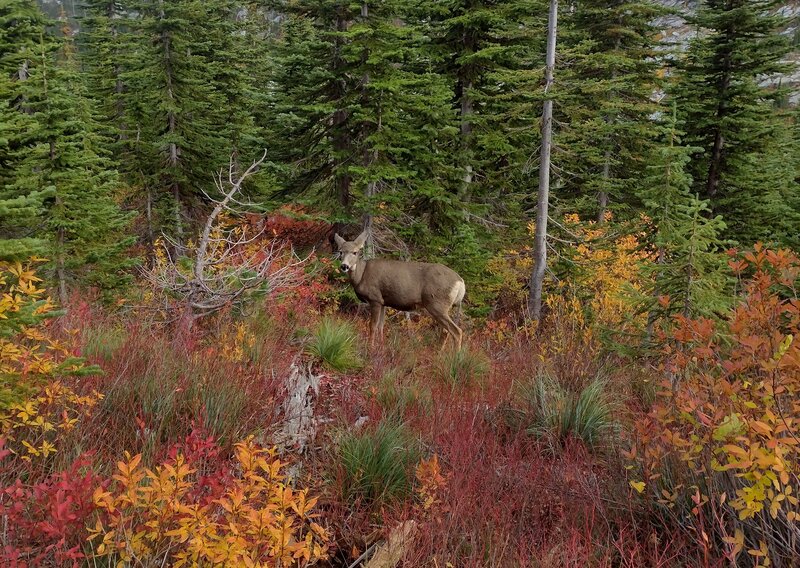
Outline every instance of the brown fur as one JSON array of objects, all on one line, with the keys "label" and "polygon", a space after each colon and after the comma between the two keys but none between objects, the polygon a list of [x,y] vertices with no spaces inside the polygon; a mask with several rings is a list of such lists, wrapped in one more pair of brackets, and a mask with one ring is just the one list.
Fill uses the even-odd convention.
[{"label": "brown fur", "polygon": [[382,259],[364,260],[359,256],[367,236],[363,234],[353,241],[347,242],[336,234],[335,240],[342,258],[342,268],[347,271],[352,285],[359,299],[370,304],[370,342],[374,343],[374,331],[382,335],[386,307],[404,311],[410,311],[425,308],[445,332],[442,348],[446,345],[448,337],[452,338],[457,348],[461,348],[463,333],[448,314],[453,305],[462,301],[465,290],[463,280],[455,271],[439,263],[408,262]]}]

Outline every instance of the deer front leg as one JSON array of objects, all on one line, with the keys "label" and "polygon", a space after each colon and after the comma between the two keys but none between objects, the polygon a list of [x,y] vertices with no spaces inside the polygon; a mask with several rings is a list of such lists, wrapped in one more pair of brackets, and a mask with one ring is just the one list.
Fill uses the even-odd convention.
[{"label": "deer front leg", "polygon": [[375,332],[380,330],[381,316],[384,307],[378,304],[370,304],[369,338],[368,336],[370,346],[374,346]]},{"label": "deer front leg", "polygon": [[382,344],[385,338],[384,335],[384,327],[386,310],[386,306],[381,306],[379,318],[378,322],[377,331]]}]

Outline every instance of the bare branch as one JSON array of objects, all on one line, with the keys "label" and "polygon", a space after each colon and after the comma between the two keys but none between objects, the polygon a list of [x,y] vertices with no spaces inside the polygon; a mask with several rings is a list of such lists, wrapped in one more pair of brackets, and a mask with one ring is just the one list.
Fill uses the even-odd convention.
[{"label": "bare branch", "polygon": [[[266,158],[266,150],[261,158],[255,161],[237,178],[233,156],[231,157],[226,181],[223,170],[212,177],[220,198],[214,198],[203,192],[210,201],[215,204],[203,226],[196,249],[190,257],[184,257],[186,268],[181,269],[181,259],[173,257],[174,241],[164,234],[164,261],[143,272],[147,280],[164,295],[166,303],[181,310],[188,309],[194,319],[210,314],[225,307],[243,302],[254,292],[270,292],[298,285],[298,269],[307,259],[300,259],[293,251],[272,241],[264,250],[248,251],[247,247],[263,237],[263,228],[250,235],[245,228],[240,232],[224,227],[220,219],[223,212],[235,212],[230,204],[247,205],[237,198],[245,181],[256,172]],[[276,262],[279,258],[283,261],[279,267]]]}]

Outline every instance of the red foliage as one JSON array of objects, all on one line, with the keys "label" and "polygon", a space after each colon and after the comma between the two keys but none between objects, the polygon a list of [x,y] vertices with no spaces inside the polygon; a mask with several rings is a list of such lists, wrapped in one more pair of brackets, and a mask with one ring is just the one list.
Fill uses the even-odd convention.
[{"label": "red foliage", "polygon": [[95,489],[105,483],[91,468],[90,455],[84,454],[65,470],[53,474],[43,481],[32,485],[27,485],[18,478],[10,485],[0,490],[0,517],[4,517],[6,529],[4,546],[0,550],[0,565],[16,567],[39,566],[54,563],[59,566],[78,566],[84,557],[83,548],[87,521],[94,511],[92,496]]}]

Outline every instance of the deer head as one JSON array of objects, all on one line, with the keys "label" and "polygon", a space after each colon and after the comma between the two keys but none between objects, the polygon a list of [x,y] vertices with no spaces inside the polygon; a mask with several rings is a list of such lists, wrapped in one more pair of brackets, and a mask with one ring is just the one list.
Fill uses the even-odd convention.
[{"label": "deer head", "polygon": [[333,235],[337,245],[341,260],[341,265],[340,269],[344,272],[349,272],[355,268],[361,259],[362,251],[367,239],[367,232],[363,231],[354,241],[347,241],[337,234]]}]

